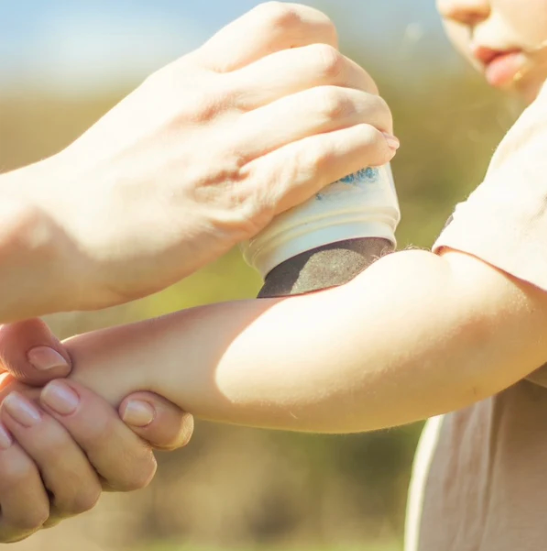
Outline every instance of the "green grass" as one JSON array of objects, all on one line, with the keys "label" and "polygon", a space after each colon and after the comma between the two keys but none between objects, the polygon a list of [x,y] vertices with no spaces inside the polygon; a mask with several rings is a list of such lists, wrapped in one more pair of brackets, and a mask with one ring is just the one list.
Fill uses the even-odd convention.
[{"label": "green grass", "polygon": [[402,551],[402,547],[397,543],[391,544],[366,544],[351,546],[344,546],[340,547],[336,546],[326,547],[300,546],[260,546],[240,548],[208,547],[197,546],[186,544],[181,545],[171,544],[159,544],[143,548],[136,549],[133,551]]}]

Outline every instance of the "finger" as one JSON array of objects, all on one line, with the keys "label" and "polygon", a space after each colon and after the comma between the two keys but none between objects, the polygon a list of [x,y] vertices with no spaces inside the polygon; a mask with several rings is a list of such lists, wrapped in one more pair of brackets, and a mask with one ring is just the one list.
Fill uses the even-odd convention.
[{"label": "finger", "polygon": [[2,372],[4,373],[0,373],[0,404],[7,395],[14,391],[24,392],[29,397],[34,398],[39,396],[40,389],[36,387],[29,386],[16,380],[10,373]]},{"label": "finger", "polygon": [[353,61],[343,55],[334,47],[322,44],[314,44],[309,46],[277,52],[226,76],[234,88],[233,95],[241,108],[245,110],[255,109],[285,96],[319,86],[336,86],[355,89],[378,95],[378,89],[374,81],[366,71]]},{"label": "finger", "polygon": [[209,69],[220,72],[228,72],[238,69],[274,52],[316,43],[322,43],[337,47],[337,34],[334,25],[326,15],[311,7],[290,3],[268,2],[258,6],[217,33],[194,54],[199,63]]},{"label": "finger", "polygon": [[52,333],[43,321],[38,318],[0,326],[0,361],[5,369],[22,382],[35,385],[43,385],[54,378],[66,376],[70,373],[70,357],[60,342]]},{"label": "finger", "polygon": [[183,447],[188,444],[193,433],[194,425],[193,417],[159,395],[149,392],[138,392],[127,397],[120,405],[119,412],[122,419],[134,432],[153,447],[162,450],[173,450]]},{"label": "finger", "polygon": [[5,428],[0,425],[0,542],[6,543],[18,541],[27,537],[41,528],[47,520],[49,515],[49,499],[36,466],[20,446],[14,442]]},{"label": "finger", "polygon": [[[243,160],[250,161],[286,145],[314,135],[327,133],[362,124],[368,124],[385,133],[392,134],[392,119],[390,110],[384,100],[378,96],[351,89],[329,86],[310,89],[279,100],[269,105],[243,115],[234,134],[238,138],[229,145],[244,153]],[[268,131],[264,132],[265,127]]]},{"label": "finger", "polygon": [[5,398],[0,409],[0,419],[26,453],[34,462],[41,474],[45,488],[49,491],[51,498],[50,520],[48,525],[89,510],[95,506],[101,494],[101,484],[97,475],[83,452],[63,426],[46,413],[40,410],[33,401],[14,391]]},{"label": "finger", "polygon": [[247,188],[257,181],[272,182],[260,189],[268,189],[268,195],[261,199],[274,214],[278,214],[309,199],[327,185],[340,179],[365,167],[381,166],[388,163],[396,153],[396,149],[389,145],[385,135],[371,125],[361,124],[345,129],[310,137],[288,145],[254,161],[245,167],[249,175],[244,179],[245,185],[241,186],[241,194],[257,193],[254,185],[252,190]]},{"label": "finger", "polygon": [[85,453],[92,465],[103,479],[103,488],[108,490],[129,491],[145,487],[153,478],[156,468],[156,462],[150,447],[128,428],[120,419],[117,412],[105,400],[84,387],[72,381],[56,380],[48,384],[42,391],[40,397],[40,405],[53,417],[63,425]]}]

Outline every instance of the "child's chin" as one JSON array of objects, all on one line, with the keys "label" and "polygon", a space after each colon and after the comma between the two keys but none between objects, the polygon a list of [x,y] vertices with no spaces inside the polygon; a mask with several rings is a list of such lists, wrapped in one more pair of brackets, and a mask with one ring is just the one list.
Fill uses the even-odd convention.
[{"label": "child's chin", "polygon": [[528,104],[534,101],[546,85],[547,79],[547,64],[542,63],[535,66],[530,71],[523,74],[521,78],[515,79],[512,87],[518,95],[522,97]]},{"label": "child's chin", "polygon": [[491,87],[502,91],[513,96],[517,96],[523,100],[527,104],[532,103],[537,97],[541,91],[547,78],[547,75],[526,75],[525,77],[516,79],[510,82],[500,83],[492,82],[486,79],[487,82]]},{"label": "child's chin", "polygon": [[543,87],[545,82],[545,78],[537,78],[533,80],[524,80],[520,82],[516,82],[513,87],[514,91],[528,104],[532,103],[536,99],[540,93]]}]

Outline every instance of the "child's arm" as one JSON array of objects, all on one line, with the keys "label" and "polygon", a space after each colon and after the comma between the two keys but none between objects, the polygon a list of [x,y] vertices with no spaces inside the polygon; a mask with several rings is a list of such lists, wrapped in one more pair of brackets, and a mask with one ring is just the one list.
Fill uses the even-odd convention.
[{"label": "child's arm", "polygon": [[234,302],[197,308],[155,320],[76,337],[65,343],[76,365],[72,376],[115,403],[133,390],[152,389],[203,419],[262,427],[321,432],[346,432],[370,430],[409,422],[460,408],[504,389],[529,374],[547,359],[547,293],[510,277],[474,257],[452,251],[440,256],[421,251],[406,251],[384,257],[350,283],[342,287],[296,298]]}]

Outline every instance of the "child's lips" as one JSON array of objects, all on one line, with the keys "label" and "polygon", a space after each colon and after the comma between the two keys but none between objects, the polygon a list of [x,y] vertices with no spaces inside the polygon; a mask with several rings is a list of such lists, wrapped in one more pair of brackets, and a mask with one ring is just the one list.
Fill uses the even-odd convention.
[{"label": "child's lips", "polygon": [[486,78],[490,85],[498,87],[504,87],[513,83],[524,68],[526,63],[526,58],[522,50],[516,49],[502,51],[479,46],[473,49],[473,56],[483,64]]}]

